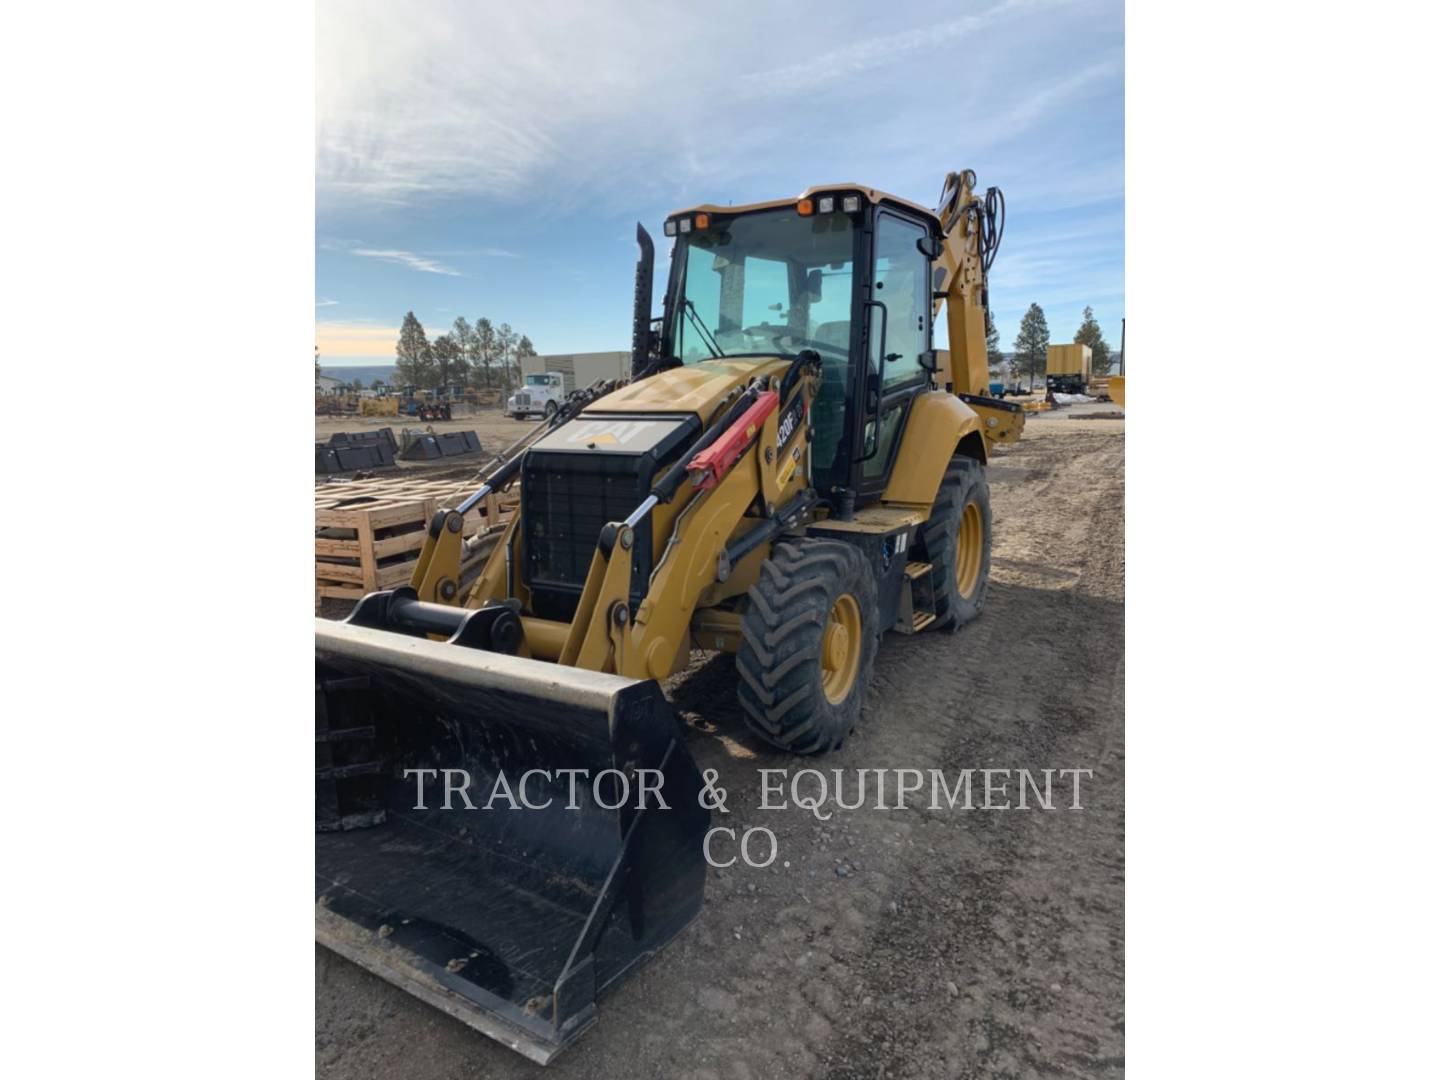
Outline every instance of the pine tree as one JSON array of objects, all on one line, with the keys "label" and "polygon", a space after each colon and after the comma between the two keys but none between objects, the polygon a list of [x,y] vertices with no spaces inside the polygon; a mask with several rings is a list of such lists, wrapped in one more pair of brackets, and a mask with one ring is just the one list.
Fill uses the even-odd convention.
[{"label": "pine tree", "polygon": [[1045,373],[1047,350],[1050,339],[1048,327],[1043,311],[1037,303],[1032,303],[1023,317],[1014,343],[1015,359],[1019,372],[1028,375],[1031,389],[1034,389],[1036,376]]},{"label": "pine tree", "polygon": [[1112,364],[1110,347],[1103,337],[1102,330],[1094,317],[1093,308],[1086,306],[1083,312],[1083,320],[1074,337],[1075,343],[1089,346],[1091,350],[1093,375],[1098,376],[1108,375]]},{"label": "pine tree", "polygon": [[1000,341],[999,332],[988,309],[986,313],[986,333],[987,367],[993,371],[1003,372],[1004,357],[1000,350]]},{"label": "pine tree", "polygon": [[469,381],[474,331],[464,316],[455,318],[451,334],[459,350],[458,355],[455,360],[451,381],[461,386],[469,386]]},{"label": "pine tree", "polygon": [[456,365],[461,355],[459,346],[451,335],[443,334],[436,338],[431,347],[433,359],[433,387],[442,390],[452,384],[456,371]]},{"label": "pine tree", "polygon": [[507,393],[519,380],[512,381],[511,370],[515,357],[515,351],[517,343],[517,336],[508,323],[503,323],[495,330],[496,349],[498,358],[501,366],[502,376]]},{"label": "pine tree", "polygon": [[496,358],[496,340],[494,328],[490,320],[484,316],[475,321],[474,330],[472,366],[479,364],[483,369],[483,385],[487,388],[494,386],[492,365]]},{"label": "pine tree", "polygon": [[427,386],[428,368],[432,361],[431,348],[422,325],[410,310],[403,321],[396,347],[396,374],[400,385]]}]

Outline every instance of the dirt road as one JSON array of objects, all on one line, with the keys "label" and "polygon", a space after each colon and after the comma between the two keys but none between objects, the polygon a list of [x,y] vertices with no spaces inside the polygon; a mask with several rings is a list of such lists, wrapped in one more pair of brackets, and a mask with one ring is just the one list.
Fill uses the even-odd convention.
[{"label": "dirt road", "polygon": [[[484,1077],[791,1078],[1113,1077],[1123,1075],[1123,598],[1123,421],[1058,415],[1032,420],[1020,445],[998,452],[990,470],[996,534],[989,600],[983,617],[956,636],[885,637],[860,725],[841,750],[817,763],[776,753],[749,737],[733,699],[734,663],[727,655],[701,654],[667,689],[687,724],[690,747],[701,768],[717,768],[729,796],[727,826],[765,825],[777,834],[780,857],[767,869],[712,869],[703,913],[663,954],[600,1002],[600,1022],[545,1071],[317,947],[317,1064],[320,1077]],[[839,811],[826,823],[799,809],[760,811],[759,769],[817,765],[827,769],[942,769],[953,781],[962,769],[1001,769],[1092,769],[1080,787],[1083,810],[1070,810],[1072,780],[1056,781],[1055,810],[988,810],[962,808]]]}]

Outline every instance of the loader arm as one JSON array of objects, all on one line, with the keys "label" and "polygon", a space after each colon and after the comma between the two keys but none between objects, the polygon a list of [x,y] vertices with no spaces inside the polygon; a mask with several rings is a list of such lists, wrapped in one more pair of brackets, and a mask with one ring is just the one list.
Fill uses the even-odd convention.
[{"label": "loader arm", "polygon": [[[729,540],[758,496],[774,518],[775,469],[765,461],[759,448],[776,446],[779,411],[772,402],[758,432],[747,439],[736,462],[711,489],[697,491],[678,518],[651,578],[650,586],[627,631],[627,641],[623,657],[626,667],[617,672],[637,678],[664,678],[673,672],[679,659],[688,657],[690,625],[702,592],[717,580],[717,571]],[[766,520],[757,520],[753,528],[764,528]]]},{"label": "loader arm", "polygon": [[[688,653],[691,620],[703,592],[716,582],[727,546],[749,509],[758,503],[767,508],[767,519],[757,519],[755,529],[775,523],[779,460],[758,450],[778,445],[778,393],[757,387],[751,401],[737,401],[731,416],[720,422],[678,462],[676,476],[684,481],[670,496],[680,505],[640,603],[631,606],[631,586],[635,528],[660,500],[653,496],[625,521],[608,523],[601,531],[577,606],[558,655],[557,663],[639,679],[667,677]],[[497,548],[468,602],[472,606],[503,599],[504,578],[498,564],[504,553]],[[539,628],[538,621],[526,618],[527,633]],[[795,394],[810,393],[811,383],[795,387]]]},{"label": "loader arm", "polygon": [[457,510],[441,509],[432,518],[410,582],[419,599],[426,602],[452,604],[461,602],[460,581],[464,550],[464,515],[484,500],[487,524],[493,525],[498,510],[494,494],[508,485],[518,468],[528,447],[578,414],[587,405],[624,384],[616,380],[598,380],[588,386],[570,393],[557,413],[504,451],[499,458],[500,464],[473,494],[463,501]]},{"label": "loader arm", "polygon": [[983,395],[989,383],[986,343],[986,321],[988,306],[987,271],[1003,230],[1003,199],[993,187],[983,201],[974,193],[975,173],[967,169],[946,176],[938,211],[945,244],[935,263],[938,273],[934,293],[935,313],[938,317],[940,302],[945,304],[950,351],[948,372],[937,372],[937,382],[959,394]]},{"label": "loader arm", "polygon": [[[637,508],[627,521],[611,522],[601,530],[573,616],[566,625],[523,615],[525,638],[518,650],[521,656],[546,655],[563,665],[640,679],[666,677],[688,652],[691,620],[703,593],[718,580],[728,547],[752,505],[766,508],[742,541],[779,532],[781,495],[797,457],[779,453],[780,398],[767,378],[746,390],[675,465],[669,492]],[[509,481],[518,466],[518,456],[456,510],[440,510],[432,521],[410,585],[421,602],[461,604],[458,586],[462,553],[464,512],[480,493]],[[632,606],[631,587],[635,526],[662,500],[678,506],[642,599]],[[517,586],[509,555],[521,515],[513,517],[463,603],[472,609],[509,601]],[[791,384],[787,408],[801,395],[813,396],[815,380],[809,375]]]},{"label": "loader arm", "polygon": [[441,509],[434,515],[427,528],[427,534],[411,580],[411,586],[421,600],[437,603],[454,603],[458,599],[462,557],[464,516],[456,511]]}]

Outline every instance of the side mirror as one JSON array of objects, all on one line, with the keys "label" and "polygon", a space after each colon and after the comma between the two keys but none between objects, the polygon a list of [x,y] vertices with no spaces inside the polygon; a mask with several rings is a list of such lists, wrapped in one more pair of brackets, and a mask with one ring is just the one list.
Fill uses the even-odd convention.
[{"label": "side mirror", "polygon": [[805,290],[811,302],[819,302],[822,298],[822,274],[820,269],[816,268],[807,273],[806,278]]},{"label": "side mirror", "polygon": [[932,235],[928,234],[916,240],[917,248],[931,260],[937,259],[943,254],[944,246],[942,242]]}]

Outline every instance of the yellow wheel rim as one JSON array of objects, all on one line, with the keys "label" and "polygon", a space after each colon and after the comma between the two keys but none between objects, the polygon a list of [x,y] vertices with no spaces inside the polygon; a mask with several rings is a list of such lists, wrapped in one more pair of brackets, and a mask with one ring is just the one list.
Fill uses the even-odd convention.
[{"label": "yellow wheel rim", "polygon": [[984,534],[983,521],[979,505],[970,501],[963,509],[957,534],[956,557],[956,577],[958,592],[962,598],[969,599],[973,594],[979,582],[981,568]]},{"label": "yellow wheel rim", "polygon": [[863,644],[860,607],[855,598],[847,593],[837,599],[830,612],[822,639],[821,664],[822,687],[828,702],[838,705],[848,697],[855,683]]}]

